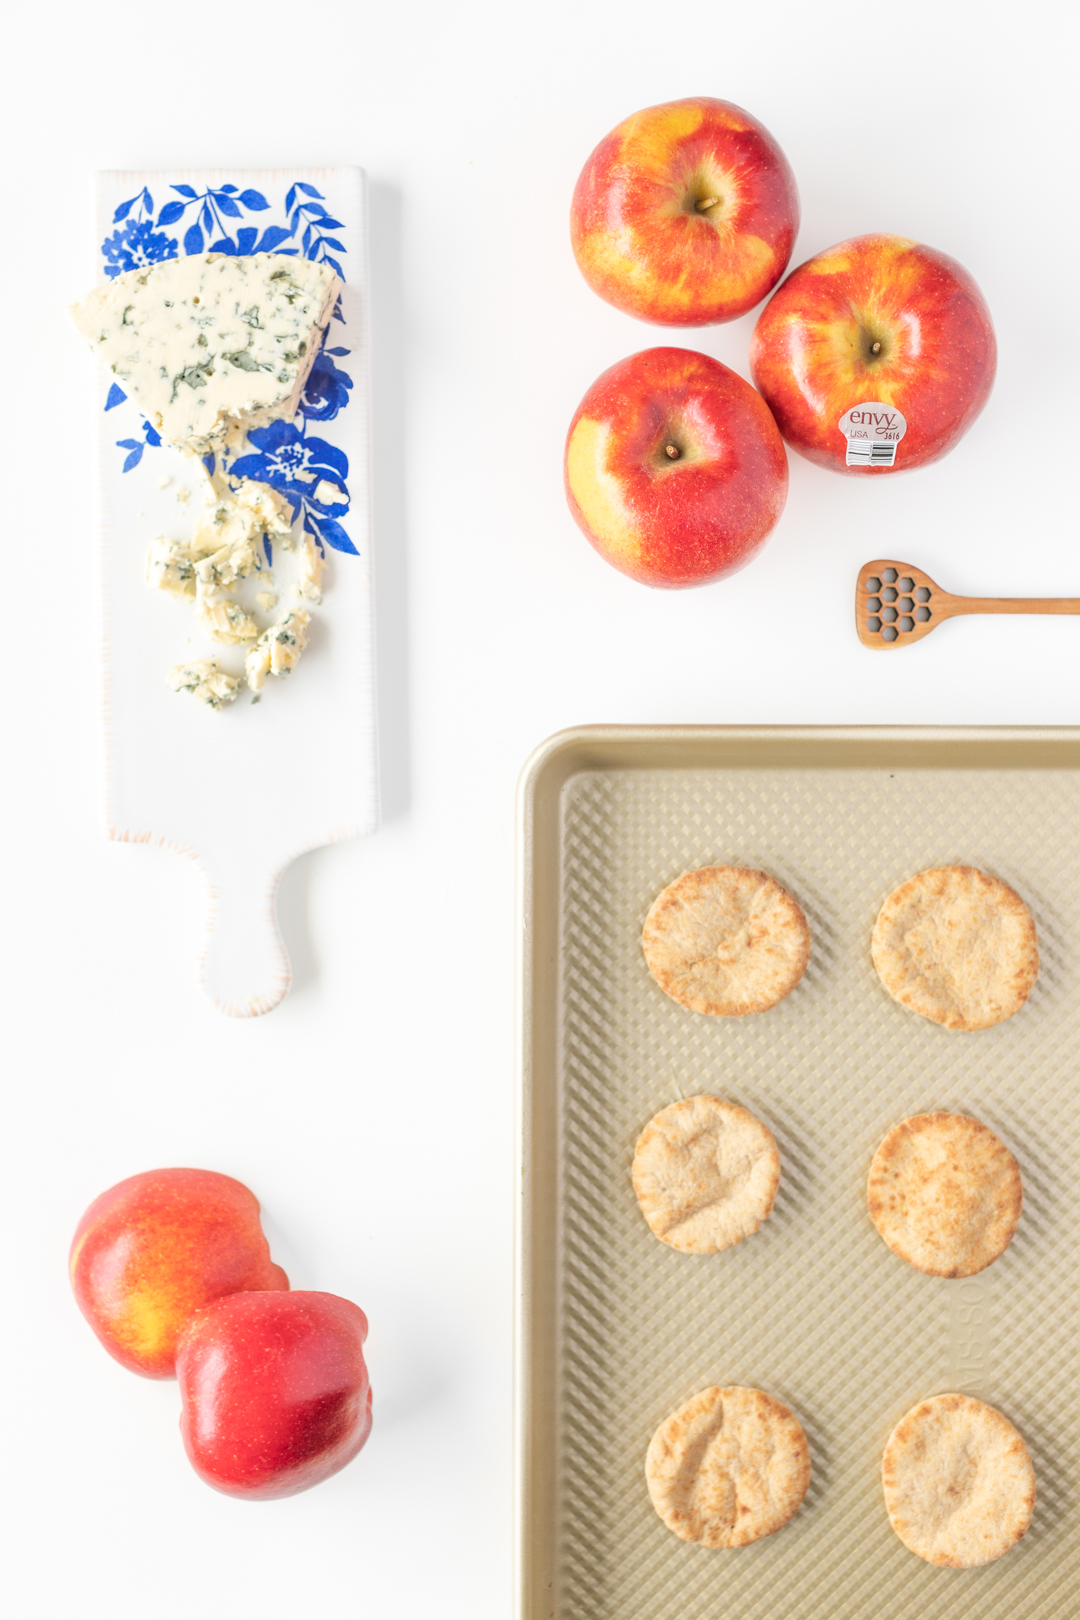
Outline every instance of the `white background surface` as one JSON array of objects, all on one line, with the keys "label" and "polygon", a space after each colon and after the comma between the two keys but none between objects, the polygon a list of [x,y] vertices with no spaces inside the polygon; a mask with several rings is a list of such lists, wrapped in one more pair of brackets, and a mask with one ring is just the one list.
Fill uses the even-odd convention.
[{"label": "white background surface", "polygon": [[[510,1614],[514,782],[531,747],[560,727],[585,722],[1080,722],[1080,623],[1066,619],[963,621],[894,656],[861,650],[851,624],[855,568],[892,551],[961,593],[1080,593],[1075,510],[1075,102],[1064,6],[910,3],[902,7],[550,1],[532,13],[496,5],[266,4],[210,14],[107,2],[93,9],[22,8],[8,28],[3,123],[5,447],[6,645],[3,1197],[5,1201],[3,1591],[13,1615],[341,1615],[497,1620]],[[87,417],[93,369],[61,310],[85,290],[92,168],[358,162],[372,180],[377,609],[385,824],[371,840],[305,856],[283,881],[281,917],[297,980],[285,1004],[263,1020],[228,1022],[198,998],[192,975],[206,899],[193,866],[157,850],[110,845],[99,835],[94,526]],[[994,313],[1001,347],[997,389],[983,417],[950,458],[905,478],[845,480],[792,458],[789,507],[762,557],[732,581],[686,593],[651,593],[603,565],[568,519],[561,490],[561,443],[580,394],[607,364],[650,343],[684,341],[745,372],[751,318],[679,337],[624,318],[590,294],[571,259],[565,218],[576,173],[601,135],[636,107],[700,92],[735,99],[769,126],[795,167],[804,205],[796,262],[852,233],[895,230],[952,253],[974,273]],[[65,1250],[85,1204],[120,1177],[165,1163],[215,1167],[245,1180],[263,1201],[274,1253],[297,1285],[343,1292],[368,1310],[376,1429],[362,1457],[335,1480],[288,1502],[249,1505],[214,1494],[189,1471],[176,1430],[176,1386],[136,1380],[99,1350],[66,1291]]]}]

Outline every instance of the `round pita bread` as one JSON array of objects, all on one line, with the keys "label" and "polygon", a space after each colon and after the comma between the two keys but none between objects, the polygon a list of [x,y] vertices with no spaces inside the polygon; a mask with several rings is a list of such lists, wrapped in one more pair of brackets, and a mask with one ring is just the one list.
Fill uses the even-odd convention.
[{"label": "round pita bread", "polygon": [[1031,912],[1020,896],[1003,881],[968,866],[950,866],[922,871],[895,890],[884,902],[874,928],[871,948],[874,965],[887,991],[902,1005],[950,1030],[971,1031],[990,1027],[1014,1015],[1026,1003],[1038,975],[1039,961],[1036,931]]},{"label": "round pita bread", "polygon": [[775,1139],[766,1126],[744,1107],[703,1094],[663,1108],[645,1127],[636,1144],[632,1173],[633,1187],[644,1217],[656,1237],[683,1253],[708,1254],[727,1249],[758,1230],[771,1211],[780,1179],[780,1159]]},{"label": "round pita bread", "polygon": [[642,942],[649,971],[661,989],[687,1009],[712,1016],[739,1016],[768,1010],[789,994],[805,973],[811,937],[803,910],[786,890],[764,872],[737,866],[716,866],[687,872],[660,893],[645,920]]},{"label": "round pita bread", "polygon": [[886,1505],[892,1527],[905,1546],[929,1563],[945,1567],[966,1568],[986,1564],[1002,1556],[1022,1538],[1031,1522],[1036,1490],[1033,1467],[1022,1436],[999,1411],[974,1398],[959,1394],[944,1394],[925,1401],[910,1410],[895,1427],[883,1453],[882,1474]]},{"label": "round pita bread", "polygon": [[958,1114],[934,1113],[910,1117],[890,1130],[873,1159],[868,1180],[868,1211],[883,1240],[900,1258],[927,1274],[958,1279],[982,1271],[1001,1255],[1014,1237],[1022,1207],[1022,1184],[1017,1161],[991,1129],[974,1119]]},{"label": "round pita bread", "polygon": [[743,1547],[781,1528],[795,1514],[806,1493],[811,1471],[809,1447],[801,1425],[785,1405],[762,1391],[746,1387],[710,1388],[698,1393],[661,1424],[648,1447],[645,1478],[653,1505],[665,1525],[683,1540],[712,1548]]}]

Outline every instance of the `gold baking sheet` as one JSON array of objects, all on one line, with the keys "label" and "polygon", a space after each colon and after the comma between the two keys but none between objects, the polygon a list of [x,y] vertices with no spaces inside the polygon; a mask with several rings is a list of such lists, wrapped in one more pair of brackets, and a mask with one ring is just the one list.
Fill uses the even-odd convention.
[{"label": "gold baking sheet", "polygon": [[[1031,1620],[1080,1614],[1080,1309],[1080,1176],[1080,731],[925,728],[588,728],[552,738],[527,767],[521,789],[522,1137],[518,1352],[520,1616],[535,1620]],[[974,1034],[950,1033],[898,1007],[879,985],[868,954],[872,925],[883,897],[917,870],[954,861],[979,866],[1013,883],[1035,912],[1043,966],[1029,1005],[1005,1025]],[[879,1480],[880,1453],[895,1421],[919,1398],[958,1388],[998,1406],[1024,1433],[1038,1474],[1035,1518],[1026,1538],[998,1563],[968,1572],[934,1568],[907,1551],[888,1526]],[[804,1508],[784,1530],[745,1549],[715,1552],[680,1543],[653,1513],[643,1479],[644,1450],[657,1423],[699,1388],[740,1383],[762,1387],[791,1405],[810,1437],[814,1473]],[[971,1113],[993,1128],[1020,1160],[1025,1208],[1013,1246],[988,1271],[964,1282],[924,1277],[890,1254],[866,1215],[865,1178],[884,1131],[909,1114],[938,1108]],[[651,982],[639,946],[641,923],[656,892],[686,869],[726,861],[767,869],[802,902],[813,933],[804,982],[772,1012],[740,1019],[709,1019],[682,1010]],[[773,1215],[759,1233],[725,1254],[697,1258],[672,1252],[649,1234],[629,1185],[633,1142],[650,1115],[679,1096],[705,1091],[740,1102],[766,1121],[779,1141],[784,1172]]]}]

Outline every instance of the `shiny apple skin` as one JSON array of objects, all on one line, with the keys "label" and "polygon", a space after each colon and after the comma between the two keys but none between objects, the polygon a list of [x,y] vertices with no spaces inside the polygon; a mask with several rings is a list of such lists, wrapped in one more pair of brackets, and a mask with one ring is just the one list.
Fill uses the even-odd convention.
[{"label": "shiny apple skin", "polygon": [[[635,580],[655,587],[676,588],[717,581],[745,565],[759,551],[781,515],[787,495],[788,467],[782,440],[766,404],[750,385],[722,363],[700,353],[676,348],[653,348],[612,365],[588,390],[570,425],[565,454],[565,487],[571,512],[587,538],[606,561]],[[669,461],[664,446],[674,441],[680,459]]]},{"label": "shiny apple skin", "polygon": [[258,1201],[244,1184],[213,1171],[173,1168],[139,1174],[121,1182],[94,1200],[79,1222],[70,1252],[70,1278],[78,1306],[105,1349],[124,1366],[149,1378],[174,1377],[177,1338],[191,1314],[214,1299],[243,1290],[288,1290],[287,1274],[270,1260],[268,1244],[260,1225]]},{"label": "shiny apple skin", "polygon": [[[571,209],[571,239],[577,263],[593,291],[620,310],[656,325],[694,326],[731,321],[754,307],[777,284],[790,259],[799,225],[799,200],[793,173],[781,149],[763,125],[742,109],[722,100],[699,96],[648,108],[627,118],[595,148],[576,183]],[[694,208],[714,195],[720,200],[703,214]]]},{"label": "shiny apple skin", "polygon": [[291,1496],[325,1480],[348,1464],[363,1446],[371,1430],[372,1398],[363,1349],[369,1325],[363,1310],[346,1300],[326,1292],[237,1293],[206,1307],[191,1318],[180,1340],[176,1364],[182,1402],[181,1431],[189,1459],[202,1480],[223,1493],[255,1501]]},{"label": "shiny apple skin", "polygon": [[[990,397],[996,370],[996,342],[991,316],[981,292],[967,270],[947,255],[903,237],[878,234],[856,238],[826,250],[794,270],[762,311],[753,334],[750,358],[754,383],[768,403],[787,443],[805,458],[843,474],[876,478],[926,465],[946,454],[971,426]],[[837,424],[851,406],[876,399],[901,411],[908,425],[892,467],[845,466],[846,441]],[[880,357],[869,353],[869,339],[883,343]]]}]

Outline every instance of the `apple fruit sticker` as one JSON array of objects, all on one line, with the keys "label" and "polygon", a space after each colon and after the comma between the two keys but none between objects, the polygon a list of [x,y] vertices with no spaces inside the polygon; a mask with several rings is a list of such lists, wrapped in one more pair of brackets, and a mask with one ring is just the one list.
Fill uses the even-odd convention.
[{"label": "apple fruit sticker", "polygon": [[799,224],[798,193],[790,166],[772,136],[755,118],[730,102],[699,96],[648,108],[627,118],[595,148],[577,182],[571,206],[571,239],[577,263],[594,292],[621,310],[651,323],[690,326],[730,321],[750,310],[776,285],[789,261]]},{"label": "apple fruit sticker", "polygon": [[844,474],[871,476],[914,469],[936,460],[952,449],[978,416],[991,393],[996,367],[996,341],[989,311],[976,283],[962,266],[943,253],[902,237],[877,234],[852,239],[815,256],[792,272],[762,311],[753,334],[750,357],[754,383],[770,407],[786,442],[807,459]]},{"label": "apple fruit sticker", "polygon": [[653,348],[624,359],[602,374],[587,392],[572,420],[565,450],[565,486],[571,513],[595,549],[613,566],[639,582],[658,587],[685,587],[720,579],[748,563],[770,535],[784,507],[789,479],[783,442],[767,406],[751,386],[721,362],[696,352],[677,348]]}]

